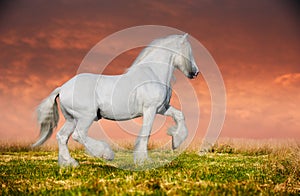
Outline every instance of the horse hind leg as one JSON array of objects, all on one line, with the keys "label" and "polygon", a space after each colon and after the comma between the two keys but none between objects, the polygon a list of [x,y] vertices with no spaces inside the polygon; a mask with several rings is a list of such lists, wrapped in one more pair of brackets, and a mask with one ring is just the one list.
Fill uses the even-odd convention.
[{"label": "horse hind leg", "polygon": [[76,126],[75,130],[72,136],[73,139],[78,142],[82,144],[85,148],[87,153],[94,157],[103,158],[107,160],[113,160],[114,158],[114,153],[110,147],[106,142],[96,140],[92,138],[88,137],[87,132],[93,121],[93,117],[89,119],[79,119]]},{"label": "horse hind leg", "polygon": [[76,124],[73,118],[69,120],[66,120],[66,121],[63,126],[59,131],[56,136],[57,141],[58,143],[59,149],[58,164],[63,167],[70,166],[74,167],[78,166],[78,162],[74,159],[71,156],[68,149],[67,144],[70,136],[73,132],[75,128]]}]

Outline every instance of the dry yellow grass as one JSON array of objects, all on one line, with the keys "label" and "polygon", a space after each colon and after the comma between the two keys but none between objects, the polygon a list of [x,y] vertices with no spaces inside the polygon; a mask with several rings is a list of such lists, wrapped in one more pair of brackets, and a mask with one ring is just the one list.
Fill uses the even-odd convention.
[{"label": "dry yellow grass", "polygon": [[[93,158],[85,155],[82,146],[74,142],[70,143],[72,156],[81,163],[80,167],[75,169],[62,169],[57,166],[57,145],[55,141],[47,143],[43,146],[33,150],[29,147],[30,142],[14,143],[1,142],[0,147],[0,183],[2,187],[0,194],[5,195],[44,194],[48,195],[67,194],[100,195],[117,195],[121,193],[130,195],[143,194],[156,194],[161,195],[170,194],[221,195],[225,194],[234,195],[280,195],[285,194],[300,195],[300,159],[299,142],[295,140],[260,140],[238,139],[219,139],[210,152],[204,156],[197,155],[201,143],[195,142],[188,147],[185,152],[163,165],[154,169],[141,171],[131,170],[123,170],[117,165],[132,161],[132,154],[124,151],[133,149],[134,141],[120,141],[117,146],[113,147],[116,153],[116,162],[104,162],[100,159]],[[165,143],[150,142],[149,148],[153,155],[160,157],[166,156],[170,151],[155,151]],[[128,168],[132,166],[128,164]]]}]

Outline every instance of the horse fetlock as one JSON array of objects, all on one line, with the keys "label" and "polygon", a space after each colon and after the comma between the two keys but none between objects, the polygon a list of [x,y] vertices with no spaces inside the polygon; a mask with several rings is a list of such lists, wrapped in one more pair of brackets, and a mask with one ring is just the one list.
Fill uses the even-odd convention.
[{"label": "horse fetlock", "polygon": [[173,127],[168,128],[167,133],[169,136],[174,136],[172,135],[176,134],[178,127],[177,126],[173,126]]}]

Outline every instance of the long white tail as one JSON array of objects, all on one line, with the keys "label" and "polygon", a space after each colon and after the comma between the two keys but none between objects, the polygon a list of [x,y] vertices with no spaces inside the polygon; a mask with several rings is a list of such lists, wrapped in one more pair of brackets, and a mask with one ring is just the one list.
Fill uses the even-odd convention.
[{"label": "long white tail", "polygon": [[52,135],[53,131],[53,130],[57,125],[59,118],[58,109],[56,99],[60,92],[60,87],[58,87],[45,99],[42,102],[39,106],[37,110],[38,120],[39,125],[40,123],[40,135],[38,141],[33,144],[32,147],[36,147],[41,145]]}]

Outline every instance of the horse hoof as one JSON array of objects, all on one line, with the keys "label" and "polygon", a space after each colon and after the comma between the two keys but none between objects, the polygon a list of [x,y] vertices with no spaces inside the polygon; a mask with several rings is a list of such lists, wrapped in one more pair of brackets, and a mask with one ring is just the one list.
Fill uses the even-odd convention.
[{"label": "horse hoof", "polygon": [[198,155],[201,156],[205,156],[207,153],[207,151],[199,151]]},{"label": "horse hoof", "polygon": [[138,165],[142,165],[149,160],[148,156],[147,151],[141,151],[137,152],[134,152],[134,164]]},{"label": "horse hoof", "polygon": [[114,154],[114,153],[110,148],[109,151],[104,153],[103,156],[103,158],[109,161],[112,161],[113,160],[115,155]]},{"label": "horse hoof", "polygon": [[174,150],[178,148],[183,142],[186,138],[187,137],[187,133],[186,135],[174,134],[172,137],[172,149]]},{"label": "horse hoof", "polygon": [[62,160],[64,161],[60,160],[58,162],[59,166],[62,167],[78,167],[79,165],[79,164],[76,160],[72,158],[73,159],[67,160]]},{"label": "horse hoof", "polygon": [[173,137],[172,138],[172,149],[174,150],[178,148],[180,144],[180,142]]}]

